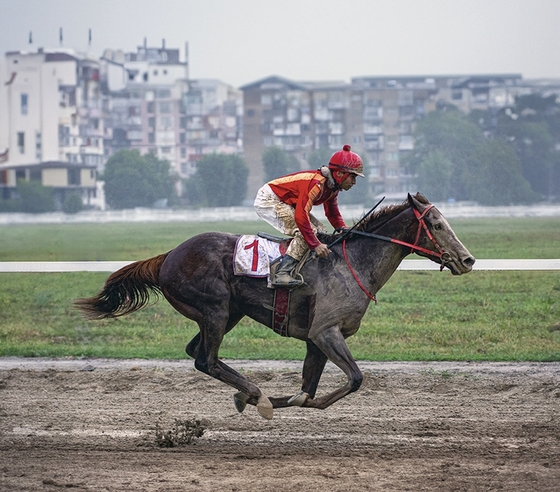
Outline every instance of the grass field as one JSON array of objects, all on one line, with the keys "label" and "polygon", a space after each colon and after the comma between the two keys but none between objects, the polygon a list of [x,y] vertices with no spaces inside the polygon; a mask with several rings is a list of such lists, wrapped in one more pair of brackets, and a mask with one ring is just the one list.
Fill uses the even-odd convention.
[{"label": "grass field", "polygon": [[[560,360],[560,272],[475,272],[455,278],[447,272],[397,272],[378,295],[379,305],[370,305],[359,332],[347,342],[356,358],[364,360],[506,360],[543,361]],[[197,331],[196,325],[178,314],[164,300],[126,317],[95,322],[83,320],[71,307],[73,298],[94,295],[102,286],[108,274],[102,273],[1,273],[0,278],[0,355],[41,356],[71,356],[183,358],[185,345]],[[171,249],[187,238],[204,230],[217,230],[248,233],[260,230],[272,231],[260,222],[221,222],[212,224],[176,223],[92,224],[3,226],[0,230],[0,261],[134,260],[147,258]],[[454,219],[451,224],[462,241],[476,258],[560,258],[560,218]],[[270,330],[245,318],[225,339],[220,356],[228,358],[302,359],[304,353],[304,343],[279,337]]]}]

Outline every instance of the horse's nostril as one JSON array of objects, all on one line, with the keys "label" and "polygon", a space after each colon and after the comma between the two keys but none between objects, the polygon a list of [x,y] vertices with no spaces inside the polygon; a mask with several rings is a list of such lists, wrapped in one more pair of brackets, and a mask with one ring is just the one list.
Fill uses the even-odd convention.
[{"label": "horse's nostril", "polygon": [[462,259],[462,263],[466,266],[471,267],[475,264],[476,261],[474,257],[468,257],[464,259]]}]

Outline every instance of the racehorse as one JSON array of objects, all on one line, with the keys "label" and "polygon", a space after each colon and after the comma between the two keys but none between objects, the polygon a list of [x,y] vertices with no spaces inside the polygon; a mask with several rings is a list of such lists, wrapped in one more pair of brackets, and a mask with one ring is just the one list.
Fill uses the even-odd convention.
[{"label": "racehorse", "polygon": [[[237,389],[233,399],[239,412],[248,404],[257,406],[258,412],[265,418],[273,418],[273,408],[296,406],[324,409],[360,387],[363,376],[344,339],[356,333],[371,300],[397,269],[402,260],[412,252],[431,259],[457,275],[470,272],[476,260],[459,240],[442,214],[419,193],[400,204],[384,207],[362,220],[343,241],[335,241],[337,235],[320,235],[320,241],[331,244],[332,253],[325,258],[316,258],[305,263],[300,271],[306,283],[291,292],[287,335],[306,342],[307,352],[303,363],[301,392],[296,395],[267,398],[257,386],[219,359],[218,352],[224,336],[246,315],[269,328],[273,324],[270,307],[273,303],[274,291],[267,287],[267,280],[233,275],[233,251],[239,236],[227,233],[209,232],[192,237],[168,253],[127,265],[109,276],[103,288],[96,297],[76,300],[76,305],[90,320],[126,315],[143,307],[149,302],[150,294],[162,294],[178,312],[197,323],[200,331],[186,346],[186,353],[193,358],[197,369]],[[320,378],[329,359],[347,375],[347,383],[324,396],[315,397]]]}]

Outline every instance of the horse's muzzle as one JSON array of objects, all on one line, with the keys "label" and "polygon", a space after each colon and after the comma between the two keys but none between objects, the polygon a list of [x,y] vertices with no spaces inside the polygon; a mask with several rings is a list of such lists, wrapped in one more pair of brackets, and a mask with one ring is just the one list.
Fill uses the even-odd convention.
[{"label": "horse's muzzle", "polygon": [[468,273],[471,271],[476,261],[473,256],[467,255],[469,256],[461,257],[456,260],[449,258],[449,261],[446,261],[446,258],[442,257],[443,266],[447,266],[453,275],[460,275]]}]

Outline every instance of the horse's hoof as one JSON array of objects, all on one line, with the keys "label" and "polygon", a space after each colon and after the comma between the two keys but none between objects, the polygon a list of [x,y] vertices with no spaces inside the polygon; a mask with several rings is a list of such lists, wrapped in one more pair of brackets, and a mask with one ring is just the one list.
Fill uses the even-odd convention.
[{"label": "horse's hoof", "polygon": [[273,406],[269,399],[266,396],[262,395],[259,398],[257,405],[257,409],[260,415],[264,418],[270,420],[273,418]]},{"label": "horse's hoof", "polygon": [[233,397],[235,406],[238,412],[241,413],[245,410],[249,396],[245,394],[242,392],[237,392]]},{"label": "horse's hoof", "polygon": [[301,392],[295,395],[288,400],[288,404],[292,406],[297,406],[301,407],[306,402],[309,397],[309,395],[302,391]]}]

